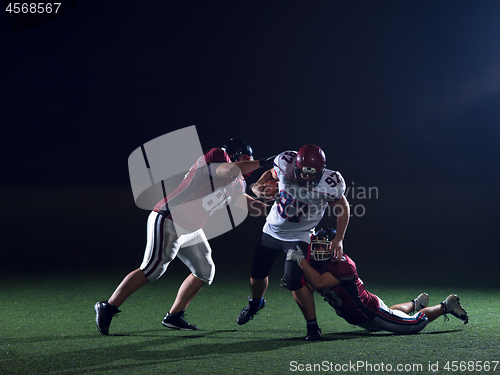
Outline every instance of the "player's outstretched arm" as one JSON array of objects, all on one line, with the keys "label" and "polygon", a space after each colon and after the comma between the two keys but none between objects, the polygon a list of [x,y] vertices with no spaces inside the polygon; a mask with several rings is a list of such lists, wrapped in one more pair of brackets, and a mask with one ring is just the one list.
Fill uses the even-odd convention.
[{"label": "player's outstretched arm", "polygon": [[330,250],[333,250],[333,256],[337,261],[340,260],[343,254],[343,241],[344,237],[349,221],[350,213],[350,209],[349,204],[344,194],[340,199],[332,204],[337,213],[337,219],[336,234],[330,245]]},{"label": "player's outstretched arm", "polygon": [[254,171],[260,167],[259,160],[245,160],[243,161],[239,161],[231,163],[225,163],[221,164],[217,167],[216,172],[217,176],[221,178],[235,177],[241,174],[243,175],[250,173]]},{"label": "player's outstretched arm", "polygon": [[260,168],[267,168],[272,165],[275,156],[271,156],[271,157],[259,159],[260,160],[251,160],[248,156],[246,160],[242,160],[230,163],[224,163],[218,166],[216,172],[217,176],[222,178],[233,177],[237,176],[241,173],[243,175],[250,173]]}]

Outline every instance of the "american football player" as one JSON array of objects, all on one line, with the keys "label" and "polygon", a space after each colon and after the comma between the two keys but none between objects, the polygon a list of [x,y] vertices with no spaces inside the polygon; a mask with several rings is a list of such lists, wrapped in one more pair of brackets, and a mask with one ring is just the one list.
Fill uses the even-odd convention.
[{"label": "american football player", "polygon": [[177,256],[191,271],[180,287],[176,299],[161,323],[166,327],[187,330],[198,330],[197,326],[188,323],[184,317],[184,312],[189,304],[205,284],[211,285],[215,272],[215,267],[212,257],[212,251],[205,234],[203,228],[215,212],[225,207],[233,200],[236,207],[248,206],[248,211],[253,216],[266,215],[266,204],[251,197],[245,193],[246,188],[245,177],[258,168],[268,168],[274,157],[254,161],[252,148],[244,140],[232,139],[220,148],[213,148],[198,159],[185,176],[179,187],[156,205],[149,216],[147,224],[147,242],[142,265],[126,276],[109,299],[95,304],[97,330],[107,336],[112,318],[116,313],[120,312],[119,308],[131,294],[149,282],[157,280],[165,273],[170,262]]},{"label": "american football player", "polygon": [[[318,145],[308,144],[295,151],[285,151],[276,156],[273,167],[263,173],[252,189],[258,198],[269,199],[265,194],[266,182],[271,179],[278,180],[279,194],[268,215],[259,241],[255,250],[251,269],[250,286],[252,295],[246,307],[242,309],[237,319],[238,324],[245,324],[255,316],[266,304],[264,297],[268,284],[268,276],[275,261],[282,252],[286,252],[297,245],[306,252],[308,248],[311,234],[322,218],[328,205],[332,205],[337,213],[337,232],[330,245],[335,257],[339,260],[343,252],[343,240],[349,220],[349,205],[344,194],[346,188],[344,180],[340,173],[326,168],[326,155]],[[285,280],[305,318],[307,325],[306,340],[316,340],[322,338],[316,319],[314,301],[302,278],[302,272],[296,263],[285,262]]]},{"label": "american football player", "polygon": [[311,291],[318,291],[335,310],[337,314],[351,324],[359,326],[369,331],[387,331],[399,334],[411,334],[421,331],[427,324],[443,314],[451,314],[467,325],[468,317],[466,312],[462,307],[457,296],[452,294],[439,304],[434,306],[428,306],[429,298],[426,293],[422,293],[416,298],[410,302],[402,303],[389,307],[377,296],[367,291],[357,272],[356,264],[350,257],[345,254],[339,259],[335,259],[328,245],[334,238],[333,230],[319,230],[312,238],[309,254],[303,253],[301,249],[289,249],[287,256],[287,263],[298,264],[303,272]]}]

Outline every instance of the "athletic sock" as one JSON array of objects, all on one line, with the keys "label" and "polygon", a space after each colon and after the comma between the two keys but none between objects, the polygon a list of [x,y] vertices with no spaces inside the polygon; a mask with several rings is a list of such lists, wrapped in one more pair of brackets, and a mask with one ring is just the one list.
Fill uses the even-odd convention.
[{"label": "athletic sock", "polygon": [[307,322],[307,329],[315,328],[319,328],[318,325],[317,320],[315,317],[313,320],[309,320],[305,321]]},{"label": "athletic sock", "polygon": [[449,321],[449,317],[446,315],[448,314],[447,307],[444,301],[439,304],[443,307],[443,314],[444,320],[445,322]]},{"label": "athletic sock", "polygon": [[254,305],[258,307],[260,307],[262,304],[264,299],[263,297],[259,299],[256,299],[252,298],[252,301],[251,299],[250,304]]}]

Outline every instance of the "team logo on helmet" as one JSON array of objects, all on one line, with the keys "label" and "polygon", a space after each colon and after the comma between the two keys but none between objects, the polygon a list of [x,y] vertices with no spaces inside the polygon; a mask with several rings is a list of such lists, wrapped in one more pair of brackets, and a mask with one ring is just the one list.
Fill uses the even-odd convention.
[{"label": "team logo on helmet", "polygon": [[302,147],[298,150],[295,161],[294,171],[297,182],[302,185],[310,187],[314,187],[318,185],[322,177],[326,163],[326,156],[322,149],[316,145],[310,144]]},{"label": "team logo on helmet", "polygon": [[336,230],[329,228],[325,230],[323,228],[311,236],[311,248],[310,253],[313,259],[317,261],[325,261],[331,259],[333,255],[333,252],[329,250],[330,245],[336,233]]}]

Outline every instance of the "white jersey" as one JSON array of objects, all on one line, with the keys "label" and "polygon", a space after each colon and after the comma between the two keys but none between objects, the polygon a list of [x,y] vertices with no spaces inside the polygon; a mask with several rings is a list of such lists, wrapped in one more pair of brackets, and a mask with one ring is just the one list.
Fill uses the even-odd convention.
[{"label": "white jersey", "polygon": [[325,169],[319,184],[309,189],[301,185],[296,181],[294,171],[296,151],[286,151],[275,157],[274,164],[274,169],[279,179],[279,200],[274,203],[267,217],[263,232],[283,241],[300,241],[309,242],[311,235],[323,216],[329,202],[335,202],[341,198],[346,189],[344,180],[339,172]]}]

